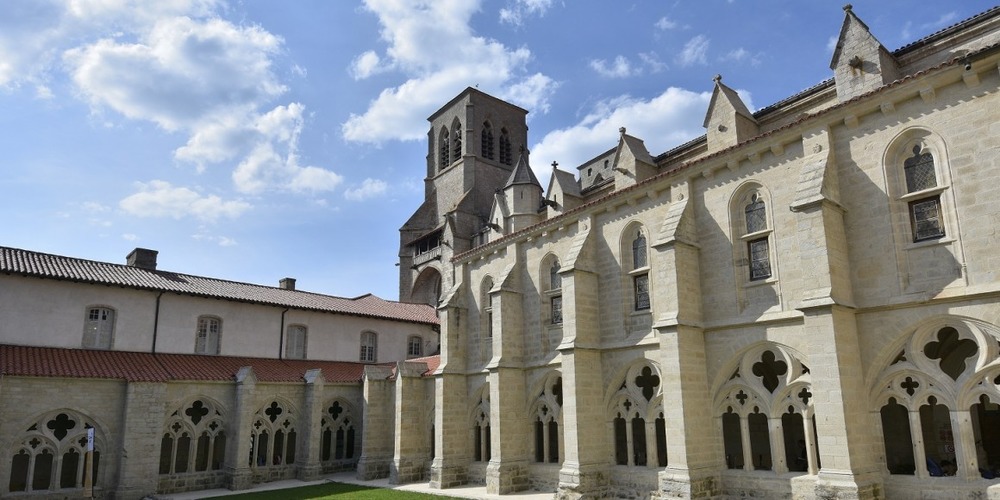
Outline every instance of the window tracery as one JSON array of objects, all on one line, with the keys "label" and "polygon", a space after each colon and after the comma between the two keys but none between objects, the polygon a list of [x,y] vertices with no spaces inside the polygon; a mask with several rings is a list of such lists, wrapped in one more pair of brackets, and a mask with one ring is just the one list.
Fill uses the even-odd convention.
[{"label": "window tracery", "polygon": [[562,378],[554,374],[547,377],[541,392],[533,404],[530,415],[533,419],[534,445],[534,461],[541,463],[561,463],[562,433],[561,421],[562,391]]},{"label": "window tracery", "polygon": [[218,406],[207,399],[196,399],[189,403],[178,406],[166,419],[161,440],[159,474],[177,474],[215,470],[220,470],[224,462],[226,445],[225,420]]},{"label": "window tracery", "polygon": [[251,447],[249,457],[249,467],[268,467],[295,464],[296,455],[297,435],[296,428],[297,421],[295,413],[290,405],[274,400],[269,404],[259,409],[255,414],[250,430],[250,439]]},{"label": "window tracery", "polygon": [[657,367],[650,362],[645,361],[633,365],[626,372],[624,379],[610,400],[609,415],[615,464],[625,466],[648,467],[666,467],[668,459],[666,449],[666,435],[662,396],[662,385]]},{"label": "window tracery", "polygon": [[102,433],[98,432],[91,420],[73,410],[57,410],[46,414],[36,420],[23,432],[13,448],[8,491],[12,492],[51,491],[83,488],[88,429],[94,429],[94,444],[92,478],[95,488],[100,486],[100,450],[104,448],[104,438]]},{"label": "window tracery", "polygon": [[357,439],[356,424],[356,417],[352,406],[339,400],[334,400],[326,409],[321,420],[321,436],[320,459],[324,462],[353,460],[357,454],[360,443]]}]

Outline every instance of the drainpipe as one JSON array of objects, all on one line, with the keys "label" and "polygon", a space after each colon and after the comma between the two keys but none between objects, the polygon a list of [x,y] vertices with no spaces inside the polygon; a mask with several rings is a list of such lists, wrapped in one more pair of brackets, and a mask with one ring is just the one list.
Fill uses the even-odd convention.
[{"label": "drainpipe", "polygon": [[289,310],[289,308],[285,308],[281,314],[281,323],[279,333],[279,348],[278,359],[283,359],[283,353],[284,333],[285,315]]},{"label": "drainpipe", "polygon": [[153,334],[152,343],[152,347],[151,351],[154,355],[156,352],[156,348],[158,332],[158,322],[160,307],[161,297],[166,292],[162,291],[157,295],[156,300],[154,318]]}]

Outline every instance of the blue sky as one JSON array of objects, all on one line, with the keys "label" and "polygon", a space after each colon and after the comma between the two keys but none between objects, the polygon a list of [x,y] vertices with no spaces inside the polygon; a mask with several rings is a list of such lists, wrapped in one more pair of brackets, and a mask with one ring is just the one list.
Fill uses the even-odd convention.
[{"label": "blue sky", "polygon": [[[545,186],[552,160],[568,170],[616,144],[619,126],[643,139],[654,156],[705,132],[701,127],[715,74],[741,93],[752,110],[764,107],[833,76],[828,65],[844,14],[838,2],[721,0],[604,2],[543,0],[243,0],[3,0],[0,4],[0,205],[4,217],[0,245],[117,263],[135,246],[159,250],[159,269],[276,286],[280,277],[297,277],[299,289],[348,297],[370,292],[396,300],[398,229],[422,200],[428,116],[469,85],[529,109],[530,161]],[[992,7],[988,2],[853,1],[855,11],[890,51]]]}]

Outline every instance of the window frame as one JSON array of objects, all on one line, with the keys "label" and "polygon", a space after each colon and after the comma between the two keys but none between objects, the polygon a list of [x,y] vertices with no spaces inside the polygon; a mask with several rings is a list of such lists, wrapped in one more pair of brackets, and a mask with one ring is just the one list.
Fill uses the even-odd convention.
[{"label": "window frame", "polygon": [[[360,349],[359,358],[360,362],[367,363],[376,363],[378,358],[378,333],[371,331],[365,331],[361,333],[359,340]],[[366,340],[370,340],[370,342],[366,342]]]},{"label": "window frame", "polygon": [[[289,324],[286,328],[285,350],[284,355],[286,359],[306,359],[307,355],[308,335],[308,326],[301,324]],[[301,338],[300,345],[293,353],[291,349],[293,346],[292,340],[294,337],[292,331],[301,332]]]},{"label": "window frame", "polygon": [[418,358],[423,356],[423,340],[421,336],[415,335],[410,335],[407,339],[407,358]]},{"label": "window frame", "polygon": [[[223,321],[221,317],[209,315],[202,315],[197,318],[196,327],[196,335],[194,351],[196,354],[209,355],[217,355],[221,354],[221,340],[223,329]],[[204,332],[202,331],[203,325],[208,325],[210,321],[215,322],[216,326],[214,346],[214,352],[209,352],[212,331],[206,329]],[[205,338],[202,348],[199,351],[199,343],[203,333]]]},{"label": "window frame", "polygon": [[[115,330],[117,318],[117,309],[103,305],[93,305],[85,308],[84,332],[81,341],[82,348],[90,349],[111,350],[114,344]],[[102,312],[106,315],[110,312],[110,319],[100,317]],[[101,342],[101,338],[105,333],[107,337],[106,342]],[[87,341],[92,334],[93,338],[89,344]],[[96,311],[98,315],[97,319],[92,317]],[[106,329],[101,326],[108,325]]]}]

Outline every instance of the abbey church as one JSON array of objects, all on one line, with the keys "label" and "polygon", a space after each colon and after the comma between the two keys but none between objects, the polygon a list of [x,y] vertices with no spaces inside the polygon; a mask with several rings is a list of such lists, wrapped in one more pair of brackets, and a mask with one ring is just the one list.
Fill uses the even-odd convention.
[{"label": "abbey church", "polygon": [[425,482],[439,489],[481,483],[489,494],[548,491],[556,498],[772,498],[827,499],[1000,498],[1000,211],[992,188],[1000,183],[1000,6],[891,52],[848,5],[830,65],[832,78],[753,113],[723,78],[715,77],[702,136],[680,146],[630,135],[625,122],[608,150],[569,171],[554,163],[544,187],[531,167],[526,110],[469,87],[429,117],[424,201],[400,229],[399,300],[331,297],[297,290],[291,278],[272,288],[157,270],[155,250],[136,249],[121,266],[0,246],[0,496],[77,497],[89,486],[102,498],[133,498],[220,487],[238,490],[275,479],[317,479],[338,470],[397,483]]}]

